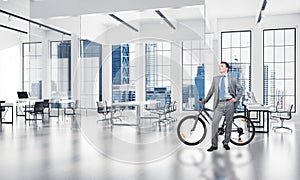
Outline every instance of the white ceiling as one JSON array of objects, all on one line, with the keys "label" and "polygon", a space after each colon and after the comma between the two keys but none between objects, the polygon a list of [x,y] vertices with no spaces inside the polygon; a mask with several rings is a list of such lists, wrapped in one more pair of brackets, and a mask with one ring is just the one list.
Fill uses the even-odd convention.
[{"label": "white ceiling", "polygon": [[[73,18],[85,15],[81,17],[87,17],[100,25],[109,27],[120,24],[115,20],[106,14],[112,13],[129,23],[138,28],[139,24],[149,22],[159,24],[160,18],[154,11],[158,8],[176,27],[176,23],[187,22],[190,20],[202,20],[203,14],[203,10],[201,4],[206,3],[206,12],[209,19],[245,17],[255,17],[261,6],[263,0],[159,0],[154,1],[144,0],[129,0],[125,1],[115,0],[106,1],[102,0],[9,0],[6,2],[0,0],[0,8],[26,17],[30,14],[31,19],[39,19],[49,25],[56,25],[54,21],[61,22],[58,18],[66,20],[71,17]],[[271,0],[273,1],[268,0],[267,7],[265,13],[267,15],[274,15],[285,14],[300,13],[300,0]],[[0,21],[3,25],[7,23],[7,15],[2,17],[0,15]],[[13,26],[14,21],[9,25]]]},{"label": "white ceiling", "polygon": [[46,18],[62,16],[77,16],[86,14],[103,13],[107,13],[125,11],[142,11],[150,9],[173,8],[181,8],[187,6],[199,5],[204,4],[204,0],[158,0],[154,1],[148,0],[122,0],[124,1],[118,0],[86,0],[31,0],[30,7],[30,14],[31,18]]},{"label": "white ceiling", "polygon": [[[206,0],[207,10],[208,16],[211,18],[234,18],[239,17],[256,16],[258,11],[261,7],[263,0]],[[274,15],[287,14],[300,13],[300,0],[268,0],[267,6],[265,14],[268,15]]]},{"label": "white ceiling", "polygon": [[[187,6],[201,5],[205,2],[207,6],[207,12],[209,17],[216,18],[231,18],[238,17],[255,16],[261,6],[263,0],[163,0],[159,1],[139,0],[128,0],[126,1],[114,0],[107,1],[101,0],[36,0],[30,0],[30,14],[31,18],[46,18],[62,16],[77,16],[85,14],[106,13],[126,11],[128,12],[137,11],[145,11],[151,9],[161,9],[165,8],[174,9],[181,8]],[[300,0],[268,0],[267,6],[266,15],[272,15],[285,14],[300,13]],[[185,12],[181,11],[181,13],[192,14],[188,11]],[[15,0],[8,0],[11,1]]]},{"label": "white ceiling", "polygon": [[[189,20],[203,20],[204,6],[202,5],[198,5],[200,6],[191,6],[173,9],[169,8],[165,8],[159,9],[169,20],[173,23]],[[140,11],[130,11],[114,12],[113,14],[125,21],[130,23],[131,22],[137,22],[142,23],[153,22],[162,21],[160,17],[160,16],[154,11],[158,9],[149,9],[150,10]],[[101,13],[99,14],[94,14],[84,15],[81,17],[86,18],[93,19],[94,22],[100,23],[105,26],[116,25],[120,24],[119,23],[111,17],[106,14]]]}]

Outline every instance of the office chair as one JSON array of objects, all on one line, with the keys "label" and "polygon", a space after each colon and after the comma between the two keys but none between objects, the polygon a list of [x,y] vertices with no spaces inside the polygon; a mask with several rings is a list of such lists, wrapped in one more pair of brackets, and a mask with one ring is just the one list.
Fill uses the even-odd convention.
[{"label": "office chair", "polygon": [[159,118],[158,116],[158,121],[153,122],[152,124],[153,126],[158,125],[160,127],[162,123],[165,126],[170,123],[170,119],[167,118],[167,114],[170,113],[170,109],[171,105],[170,103],[166,102],[163,108],[164,109],[161,109],[155,112],[155,114],[158,114]]},{"label": "office chair", "polygon": [[159,110],[158,108],[157,101],[155,100],[148,100],[149,104],[146,104],[144,108],[145,110],[149,112],[148,116],[152,117],[150,116],[156,116],[155,112]]},{"label": "office chair", "polygon": [[171,103],[169,115],[168,119],[170,119],[170,122],[174,122],[178,120],[176,119],[178,118],[172,117],[171,113],[174,112],[178,111],[177,110],[177,102],[175,101],[172,103]]},{"label": "office chair", "polygon": [[47,109],[47,112],[43,111],[43,114],[48,114],[48,118],[50,115],[50,106],[49,99],[44,99],[43,104],[44,110]]},{"label": "office chair", "polygon": [[[64,114],[67,115],[75,115],[76,113],[75,114],[76,109],[78,109],[79,104],[79,100],[75,100],[75,102],[70,103],[70,106],[65,108],[64,109]],[[67,112],[67,109],[71,109],[72,112],[70,113]]]},{"label": "office chair", "polygon": [[44,101],[38,101],[37,103],[36,101],[33,108],[26,109],[25,112],[27,112],[34,117],[32,118],[34,119],[26,119],[29,120],[35,121],[36,126],[37,128],[37,120],[43,120],[44,117],[41,118],[43,119],[38,119],[37,116],[39,114],[44,115]]},{"label": "office chair", "polygon": [[284,126],[283,127],[283,122],[286,120],[290,120],[292,117],[292,111],[293,105],[290,105],[288,109],[288,111],[284,112],[277,113],[279,114],[275,116],[272,117],[279,118],[281,122],[281,126],[277,126],[273,127],[273,130],[276,132],[277,129],[286,129],[291,131],[292,133],[292,129],[288,127]]},{"label": "office chair", "polygon": [[100,119],[95,122],[97,122],[102,121],[106,121],[111,119],[107,119],[106,116],[108,115],[109,111],[107,110],[106,103],[97,101],[96,103],[97,105],[97,112],[105,117],[103,118],[105,119]]}]

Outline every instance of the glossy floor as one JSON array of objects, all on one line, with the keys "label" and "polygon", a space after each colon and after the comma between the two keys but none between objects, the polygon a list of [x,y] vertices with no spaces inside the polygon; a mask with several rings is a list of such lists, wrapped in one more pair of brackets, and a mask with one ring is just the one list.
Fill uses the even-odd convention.
[{"label": "glossy floor", "polygon": [[[226,151],[220,146],[218,150],[211,153],[205,151],[209,146],[209,137],[200,145],[196,147],[186,147],[179,142],[176,136],[176,123],[161,129],[152,126],[153,120],[143,120],[140,128],[128,126],[110,126],[108,122],[96,122],[98,115],[84,115],[73,117],[69,116],[62,119],[52,118],[47,122],[38,122],[38,128],[24,123],[23,118],[18,118],[13,126],[6,124],[0,125],[0,179],[130,179],[162,179],[179,180],[184,179],[233,180],[280,180],[284,179],[291,180],[298,180],[300,176],[300,122],[295,118],[285,124],[293,129],[293,133],[281,133],[257,134],[254,140],[250,145],[239,147],[231,145],[231,151]],[[279,123],[275,121],[271,121],[271,127]]]}]

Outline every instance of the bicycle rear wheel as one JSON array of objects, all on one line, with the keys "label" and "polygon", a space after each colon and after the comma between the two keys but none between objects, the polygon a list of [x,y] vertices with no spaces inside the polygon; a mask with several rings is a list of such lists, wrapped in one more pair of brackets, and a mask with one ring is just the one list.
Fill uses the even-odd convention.
[{"label": "bicycle rear wheel", "polygon": [[231,137],[230,142],[236,145],[240,146],[245,145],[251,142],[253,139],[255,135],[255,128],[253,123],[248,117],[240,115],[236,116],[234,116],[232,124]]},{"label": "bicycle rear wheel", "polygon": [[180,141],[187,145],[188,145],[192,146],[197,145],[203,141],[206,135],[207,131],[206,125],[204,121],[201,119],[197,117],[193,116],[186,116],[188,117],[184,117],[179,123],[177,129],[177,134]]}]

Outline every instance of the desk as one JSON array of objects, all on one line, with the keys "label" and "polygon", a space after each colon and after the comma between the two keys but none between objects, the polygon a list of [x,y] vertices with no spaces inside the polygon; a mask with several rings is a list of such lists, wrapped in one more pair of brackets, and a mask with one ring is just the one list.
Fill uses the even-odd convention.
[{"label": "desk", "polygon": [[[116,102],[112,103],[112,106],[110,107],[123,106],[135,106],[136,108],[135,107],[136,113],[136,124],[120,123],[114,123],[113,120],[113,107],[111,110],[111,123],[112,125],[127,126],[138,126],[140,125],[140,121],[142,117],[141,116],[141,108],[140,110],[141,105],[150,104],[152,103],[148,101],[144,102],[132,101],[128,101],[130,102]],[[155,103],[157,103],[156,101]]]},{"label": "desk", "polygon": [[3,119],[2,115],[2,111],[0,111],[0,113],[1,123],[6,124],[13,124],[13,119],[14,121],[13,116],[13,112],[14,114],[13,109],[13,103],[0,103],[0,109],[2,107],[7,108],[11,108],[12,114],[12,121],[2,121]]},{"label": "desk", "polygon": [[[247,105],[248,104],[244,105],[244,112],[247,117],[253,121],[255,128],[255,132],[260,133],[268,133],[269,131],[269,127],[270,111],[268,106],[254,105],[249,104]],[[256,117],[251,117],[251,112],[255,112],[256,113]],[[262,130],[257,130],[257,128],[262,128]],[[266,131],[265,128],[265,123],[266,125]],[[256,125],[254,124],[258,124],[259,125]]]},{"label": "desk", "polygon": [[[40,101],[39,99],[35,98],[32,98],[28,99],[21,99],[17,100],[16,105],[16,116],[24,116],[26,120],[26,116],[25,107],[28,106],[34,105],[36,101]],[[20,113],[21,111],[21,115]]]},{"label": "desk", "polygon": [[[112,125],[125,126],[139,126],[140,124],[140,103],[136,101],[131,101],[129,102],[118,102],[112,103],[111,110],[111,123]],[[136,120],[136,124],[120,123],[114,123],[113,120],[113,113],[114,109],[113,108],[117,106],[135,106],[136,111],[136,115],[137,119]]]},{"label": "desk", "polygon": [[[67,100],[53,100],[49,102],[49,104],[54,105],[55,105],[56,103],[57,107],[54,107],[50,106],[50,110],[51,109],[49,113],[49,117],[59,117],[59,114],[60,108],[64,108],[70,104],[74,104],[76,102],[73,100],[65,99]],[[51,115],[51,112],[52,108],[57,108],[57,112],[58,111],[56,115]]]}]

